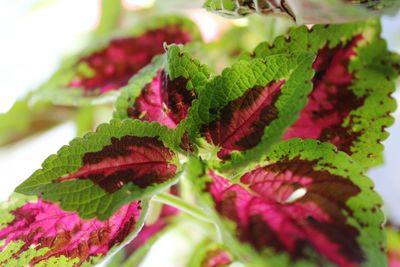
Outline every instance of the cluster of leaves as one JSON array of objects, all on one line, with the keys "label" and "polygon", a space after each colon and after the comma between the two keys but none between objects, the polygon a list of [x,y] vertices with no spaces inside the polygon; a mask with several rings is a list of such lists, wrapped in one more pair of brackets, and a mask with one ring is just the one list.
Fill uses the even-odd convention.
[{"label": "cluster of leaves", "polygon": [[[48,83],[39,90],[37,97],[56,97],[56,101],[96,103],[111,93],[116,93],[113,120],[97,127],[95,131],[75,139],[45,160],[40,169],[19,186],[9,200],[1,204],[0,261],[1,266],[86,266],[94,264],[128,244],[110,263],[121,266],[137,266],[151,246],[182,214],[180,210],[192,215],[209,231],[190,258],[188,266],[218,267],[240,262],[247,266],[384,266],[397,260],[396,237],[390,242],[387,256],[382,201],[365,172],[371,167],[381,163],[383,146],[381,142],[389,136],[385,129],[394,122],[390,114],[397,106],[392,96],[399,71],[398,59],[387,50],[385,41],[380,38],[380,24],[376,19],[349,24],[294,27],[271,43],[260,43],[252,53],[244,53],[220,74],[213,73],[212,68],[193,58],[188,47],[177,45],[199,40],[200,36],[193,23],[174,16],[122,36],[114,36],[101,46],[89,49],[63,66]],[[208,8],[221,8],[220,1],[207,1]],[[167,204],[155,210],[147,207],[156,202]],[[184,199],[184,185],[190,189],[191,198]],[[243,1],[246,8],[254,8],[250,1]],[[209,226],[216,225],[217,234]]]}]

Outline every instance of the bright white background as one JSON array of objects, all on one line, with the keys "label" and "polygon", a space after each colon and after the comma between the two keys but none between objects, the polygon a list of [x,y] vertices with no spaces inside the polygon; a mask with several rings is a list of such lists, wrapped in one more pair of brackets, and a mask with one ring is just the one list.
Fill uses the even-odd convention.
[{"label": "bright white background", "polygon": [[[23,96],[29,89],[33,89],[46,79],[55,70],[63,56],[84,41],[85,34],[95,27],[99,13],[97,0],[0,0],[0,112],[6,112],[16,99]],[[40,136],[31,138],[16,145],[0,149],[0,200],[5,200],[17,185],[39,167],[41,163],[47,156],[56,151],[74,137],[75,130],[72,123],[67,123]],[[397,122],[390,130],[391,136],[385,143],[385,165],[371,171],[370,175],[375,181],[377,190],[381,193],[386,203],[385,209],[393,215],[396,221],[400,223],[400,157],[400,111],[394,114]],[[171,261],[180,255],[171,256],[173,251],[184,254],[189,246],[184,240],[173,239],[174,245],[170,245],[171,239],[166,239],[159,246],[156,257],[147,258],[142,267],[157,266],[157,262],[166,267],[178,267]],[[400,13],[396,18],[383,18],[384,36],[388,41],[391,49],[400,52]],[[205,35],[209,37],[214,35],[215,23],[213,15],[198,14],[193,16],[206,24],[202,27]],[[130,4],[141,4],[144,0],[129,0]],[[189,232],[184,235],[196,237]],[[400,99],[399,90],[395,98]]]}]

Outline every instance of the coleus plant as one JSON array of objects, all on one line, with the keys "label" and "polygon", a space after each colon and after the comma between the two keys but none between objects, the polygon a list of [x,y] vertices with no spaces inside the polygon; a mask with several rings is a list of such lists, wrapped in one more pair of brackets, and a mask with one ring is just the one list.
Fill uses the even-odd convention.
[{"label": "coleus plant", "polygon": [[[260,43],[252,53],[243,53],[219,75],[191,55],[192,47],[179,45],[200,38],[192,23],[175,18],[128,36],[111,38],[100,48],[90,49],[61,68],[54,77],[39,90],[38,97],[45,92],[61,96],[74,92],[86,104],[109,92],[118,92],[112,120],[97,127],[95,131],[73,140],[45,161],[42,166],[17,188],[9,200],[1,204],[0,266],[90,266],[115,253],[108,266],[137,266],[145,257],[149,249],[170,227],[179,226],[181,220],[187,220],[206,230],[201,242],[193,247],[193,254],[181,263],[194,267],[245,266],[384,266],[397,263],[396,237],[391,238],[387,249],[382,199],[374,190],[373,183],[365,174],[368,169],[382,162],[382,141],[388,137],[386,130],[394,121],[390,115],[397,105],[392,97],[399,72],[398,57],[388,51],[377,19],[347,24],[294,27],[271,43]],[[218,7],[215,1],[207,1],[208,7]],[[254,8],[249,1],[243,1],[245,8]],[[388,230],[395,237],[394,227]]]}]

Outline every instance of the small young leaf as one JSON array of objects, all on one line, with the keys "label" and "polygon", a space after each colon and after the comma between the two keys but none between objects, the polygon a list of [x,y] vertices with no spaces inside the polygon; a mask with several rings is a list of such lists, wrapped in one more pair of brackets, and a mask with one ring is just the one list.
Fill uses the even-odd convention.
[{"label": "small young leaf", "polygon": [[258,46],[255,51],[255,56],[265,58],[271,55],[284,53],[290,51],[310,51],[318,53],[313,66],[316,73],[313,79],[314,88],[310,95],[308,104],[302,111],[298,120],[285,133],[284,138],[289,139],[294,137],[307,138],[313,138],[334,144],[341,150],[351,155],[366,168],[380,163],[383,146],[379,143],[388,137],[388,133],[384,130],[394,122],[389,113],[394,112],[396,105],[391,93],[395,90],[396,68],[391,55],[387,50],[385,42],[380,37],[380,25],[375,21],[354,24],[331,26],[316,26],[309,30],[304,27],[294,29],[285,37],[280,37],[270,46],[265,43]]},{"label": "small young leaf", "polygon": [[57,155],[52,155],[42,164],[42,168],[37,171],[17,188],[17,192],[29,195],[39,195],[46,200],[59,202],[62,209],[69,211],[77,211],[82,218],[91,218],[96,216],[103,220],[111,216],[115,210],[124,204],[132,201],[145,198],[176,182],[179,162],[176,155],[171,149],[177,146],[173,141],[175,140],[168,129],[155,123],[147,123],[129,120],[124,121],[114,120],[109,124],[100,125],[94,133],[90,133],[81,138],[77,138],[70,142],[69,146],[62,147]]},{"label": "small young leaf", "polygon": [[216,147],[218,157],[226,162],[225,167],[244,166],[261,158],[267,151],[272,144],[280,139],[284,130],[296,120],[298,111],[305,105],[307,96],[311,89],[311,84],[310,80],[312,76],[311,64],[314,59],[310,53],[297,53],[293,54],[282,54],[269,57],[264,60],[255,59],[248,61],[239,61],[230,68],[224,70],[221,76],[216,77],[210,81],[200,93],[189,112],[186,123],[186,127],[192,139],[200,134],[210,144]]},{"label": "small young leaf", "polygon": [[128,86],[123,89],[120,98],[116,101],[117,109],[114,115],[117,118],[129,118],[138,119],[146,121],[156,121],[170,128],[176,128],[180,121],[185,118],[192,102],[195,98],[210,76],[209,71],[196,60],[191,58],[189,54],[181,50],[177,45],[172,45],[167,48],[166,61],[164,57],[156,58],[153,63],[145,68],[137,75],[133,77]]},{"label": "small young leaf", "polygon": [[0,250],[0,265],[9,267],[18,266],[71,266],[92,265],[99,261],[110,252],[118,247],[122,247],[126,242],[131,240],[140,230],[142,226],[147,207],[146,203],[134,202],[125,205],[117,211],[106,221],[100,221],[96,219],[83,220],[75,213],[63,211],[56,204],[44,201],[40,198],[23,196],[15,193],[8,201],[1,204],[1,222],[0,239],[2,243]]},{"label": "small young leaf", "polygon": [[[161,55],[153,58],[152,62],[148,65],[142,69],[135,75],[131,78],[127,86],[126,86],[121,89],[121,93],[117,100],[115,104],[115,111],[113,116],[114,118],[123,119],[130,117],[130,113],[134,113],[132,110],[136,99],[138,98],[141,93],[145,96],[149,97],[154,95],[155,88],[160,85],[159,73],[165,68],[166,60],[165,55]],[[161,105],[156,101],[149,102],[148,107],[158,107]],[[162,119],[158,119],[158,122],[164,125],[169,126]],[[137,115],[135,119],[144,119]],[[154,104],[152,105],[149,104],[154,102]],[[146,91],[149,94],[145,94]],[[159,112],[156,113],[158,116]]]},{"label": "small young leaf", "polygon": [[242,242],[249,245],[260,254],[259,260],[265,264],[269,263],[273,266],[296,266],[307,263],[307,266],[329,266],[333,264],[340,266],[385,266],[386,258],[383,252],[384,244],[384,234],[381,227],[384,217],[381,210],[382,200],[373,190],[373,183],[362,174],[363,169],[352,161],[350,157],[344,153],[335,151],[332,145],[319,143],[313,140],[293,139],[279,144],[266,156],[265,161],[255,168],[241,176],[238,181],[226,179],[212,171],[208,172],[211,179],[205,188],[212,196],[216,210],[222,217],[236,225],[235,236]]}]

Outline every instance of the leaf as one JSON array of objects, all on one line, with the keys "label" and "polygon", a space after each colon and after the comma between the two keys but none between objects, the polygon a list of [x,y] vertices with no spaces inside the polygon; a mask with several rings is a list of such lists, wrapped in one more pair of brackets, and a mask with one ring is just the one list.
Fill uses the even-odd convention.
[{"label": "leaf", "polygon": [[60,209],[57,204],[44,201],[40,198],[23,196],[15,193],[8,201],[1,204],[1,223],[0,238],[1,242],[0,253],[0,266],[72,266],[91,265],[97,263],[107,254],[115,250],[134,238],[141,228],[147,208],[147,204],[143,202],[133,202],[122,207],[111,217],[106,221],[100,221],[96,219],[86,220],[80,219],[76,213],[66,212]]},{"label": "leaf", "polygon": [[174,45],[170,45],[167,50],[166,58],[162,57],[157,58],[148,66],[132,78],[128,86],[123,89],[121,95],[116,104],[117,108],[114,117],[119,118],[129,118],[138,119],[146,121],[156,121],[170,128],[176,128],[180,121],[184,119],[192,102],[196,97],[198,93],[207,81],[210,75],[208,70],[186,52],[183,52],[180,47]]},{"label": "leaf", "polygon": [[103,124],[98,127],[96,132],[87,134],[82,138],[77,138],[71,141],[69,146],[65,146],[58,151],[57,155],[51,155],[42,165],[42,169],[38,170],[17,188],[17,192],[29,195],[40,195],[45,201],[60,202],[60,207],[67,211],[77,211],[80,217],[85,219],[96,217],[102,220],[107,219],[121,206],[134,200],[143,199],[152,195],[176,182],[179,169],[177,155],[171,150],[177,146],[171,133],[166,128],[154,123],[146,123],[128,120],[126,121],[114,120],[107,124]]},{"label": "leaf", "polygon": [[204,5],[207,10],[229,18],[240,18],[255,13],[262,15],[285,15],[293,19],[299,24],[317,24],[340,23],[363,20],[368,18],[377,16],[388,13],[393,13],[400,8],[400,4],[393,0],[373,0],[369,1],[339,0],[324,0],[326,1],[312,0],[282,1],[263,0],[259,1],[213,0],[207,0]]},{"label": "leaf", "polygon": [[[132,78],[128,86],[123,89],[121,94],[116,103],[116,111],[113,117],[120,118],[131,118],[146,121],[155,121],[170,128],[174,129],[186,118],[188,111],[198,94],[209,80],[210,73],[206,66],[200,64],[198,60],[192,58],[188,53],[183,51],[179,46],[173,45],[168,47],[165,57],[154,58],[153,62]],[[190,151],[194,149],[188,138],[184,127],[180,126],[174,134],[181,143],[180,147],[186,151]]]},{"label": "leaf", "polygon": [[186,127],[190,137],[195,138],[200,134],[212,146],[211,150],[218,151],[217,156],[225,162],[224,168],[246,166],[250,162],[255,162],[265,154],[272,144],[280,139],[284,130],[296,120],[298,111],[306,104],[306,97],[311,88],[310,80],[312,75],[311,63],[314,59],[312,55],[307,53],[297,53],[295,54],[282,54],[269,57],[264,60],[255,59],[248,61],[239,61],[230,68],[224,70],[221,76],[216,77],[210,81],[200,93],[189,112],[186,123]]},{"label": "leaf", "polygon": [[249,15],[253,13],[258,13],[267,15],[274,14],[282,14],[286,15],[293,16],[292,12],[287,9],[288,4],[283,4],[284,1],[280,1],[278,4],[277,1],[266,0],[258,1],[246,1],[224,0],[207,0],[204,5],[207,10],[218,14],[225,17],[232,18],[238,18],[243,17]]},{"label": "leaf", "polygon": [[293,29],[287,36],[276,39],[272,46],[265,43],[258,46],[255,51],[255,57],[265,58],[290,51],[310,51],[318,54],[313,66],[316,73],[313,79],[314,89],[310,95],[308,104],[302,111],[299,118],[284,135],[285,139],[296,137],[305,138],[313,138],[334,144],[341,150],[349,154],[365,167],[371,167],[381,162],[381,154],[383,147],[380,142],[389,137],[385,129],[394,123],[390,113],[396,109],[396,104],[391,95],[395,89],[395,81],[397,77],[396,65],[386,47],[385,43],[380,37],[380,25],[375,21],[354,24],[333,26],[316,26],[309,30],[304,27]]},{"label": "leaf", "polygon": [[[254,259],[254,266],[386,266],[386,257],[383,252],[385,239],[381,226],[384,220],[384,216],[381,210],[382,201],[378,194],[373,191],[373,182],[363,175],[363,169],[351,160],[349,156],[342,152],[337,152],[332,145],[319,143],[313,140],[292,139],[277,145],[258,166],[242,175],[239,179],[231,181],[212,171],[208,171],[208,182],[204,189],[210,193],[214,201],[215,209],[228,222],[235,224],[234,234],[240,241],[239,247],[231,245],[232,253],[243,253],[248,245],[252,248],[250,254],[244,257]],[[228,247],[231,242],[224,242]]]},{"label": "leaf", "polygon": [[141,23],[141,26],[132,29],[118,34],[114,34],[106,39],[96,40],[94,47],[89,47],[84,51],[66,60],[65,62],[49,81],[44,84],[35,95],[37,99],[53,101],[57,104],[61,104],[77,106],[77,105],[101,103],[114,100],[116,95],[114,91],[126,85],[131,77],[144,67],[149,64],[154,56],[164,53],[164,43],[185,43],[199,39],[199,33],[193,22],[185,18],[173,16],[167,17],[160,17],[145,23]]},{"label": "leaf", "polygon": [[123,87],[120,95],[115,103],[115,107],[114,118],[122,119],[129,118],[129,111],[137,98],[141,92],[150,87],[158,77],[158,73],[164,68],[166,63],[166,59],[164,55],[160,55],[153,58],[152,62],[148,65],[142,69],[135,75],[131,78],[127,86]]}]

